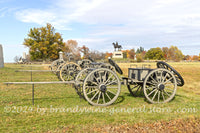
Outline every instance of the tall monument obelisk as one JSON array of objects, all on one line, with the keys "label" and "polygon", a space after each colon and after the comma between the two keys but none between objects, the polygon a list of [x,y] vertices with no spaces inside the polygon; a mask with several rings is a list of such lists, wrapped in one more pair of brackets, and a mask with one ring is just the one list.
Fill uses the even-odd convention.
[{"label": "tall monument obelisk", "polygon": [[4,62],[3,53],[3,49],[1,43],[0,45],[0,68],[3,68],[4,66]]}]

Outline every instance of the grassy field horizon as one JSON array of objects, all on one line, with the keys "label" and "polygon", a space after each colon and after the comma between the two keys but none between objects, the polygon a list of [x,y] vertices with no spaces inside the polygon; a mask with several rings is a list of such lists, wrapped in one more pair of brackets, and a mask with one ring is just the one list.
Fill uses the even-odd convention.
[{"label": "grassy field horizon", "polygon": [[[21,67],[21,65],[11,64],[5,64],[5,67],[0,69],[0,113],[0,132],[78,132],[132,132],[136,131],[140,132],[145,131],[160,132],[165,131],[184,132],[189,131],[196,132],[200,131],[200,62],[170,62],[168,63],[181,74],[185,81],[185,85],[182,87],[178,87],[175,97],[171,102],[163,104],[149,104],[143,96],[133,97],[128,91],[127,86],[122,85],[120,95],[114,104],[106,107],[101,107],[91,106],[88,102],[83,99],[80,99],[76,93],[72,85],[57,84],[35,85],[35,103],[33,106],[31,98],[32,94],[31,85],[6,85],[2,82],[23,81],[30,81],[30,73],[26,72],[14,72],[18,70],[30,69],[30,67]],[[59,81],[56,75],[50,72],[37,72],[33,74],[33,81]],[[125,74],[119,77],[127,76],[127,71],[131,64],[138,65],[139,68],[143,64],[150,64],[152,68],[156,68],[156,62],[150,63],[117,63],[122,69]],[[45,67],[34,67],[31,69],[48,69]]]}]

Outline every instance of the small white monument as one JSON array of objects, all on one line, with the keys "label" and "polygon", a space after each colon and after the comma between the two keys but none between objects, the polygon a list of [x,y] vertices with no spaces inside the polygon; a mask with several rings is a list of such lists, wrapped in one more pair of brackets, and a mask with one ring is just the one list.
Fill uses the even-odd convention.
[{"label": "small white monument", "polygon": [[4,62],[3,53],[3,49],[1,43],[0,45],[0,68],[3,68],[4,66]]},{"label": "small white monument", "polygon": [[[123,58],[123,52],[121,51],[122,47],[120,44],[119,46],[117,41],[116,43],[113,43],[114,48],[115,50],[114,50],[112,58]],[[118,50],[116,50],[116,49],[117,49]]]},{"label": "small white monument", "polygon": [[63,52],[61,50],[59,53],[59,59],[62,60],[63,60]]},{"label": "small white monument", "polygon": [[26,52],[23,52],[23,54],[22,59],[26,59]]},{"label": "small white monument", "polygon": [[135,54],[134,57],[135,62],[137,59]]}]

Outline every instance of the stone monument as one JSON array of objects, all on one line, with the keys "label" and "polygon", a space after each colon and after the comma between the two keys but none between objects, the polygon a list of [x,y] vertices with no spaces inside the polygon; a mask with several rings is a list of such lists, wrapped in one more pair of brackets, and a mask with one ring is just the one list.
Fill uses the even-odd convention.
[{"label": "stone monument", "polygon": [[0,68],[3,68],[4,66],[4,62],[3,53],[3,49],[1,43],[0,45]]},{"label": "stone monument", "polygon": [[61,50],[59,53],[59,59],[62,60],[63,60],[63,52]]},{"label": "stone monument", "polygon": [[27,55],[26,57],[26,52],[23,52],[23,54],[22,58],[25,59],[26,59]]},{"label": "stone monument", "polygon": [[122,48],[122,46],[117,44],[119,43],[117,42],[115,43],[113,43],[114,49],[113,55],[112,58],[123,58],[123,54],[121,50]]}]

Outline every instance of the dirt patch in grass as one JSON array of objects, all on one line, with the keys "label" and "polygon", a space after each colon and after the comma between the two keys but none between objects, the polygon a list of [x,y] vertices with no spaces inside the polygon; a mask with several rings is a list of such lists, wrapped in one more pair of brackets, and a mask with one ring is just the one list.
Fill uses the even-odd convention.
[{"label": "dirt patch in grass", "polygon": [[95,132],[105,132],[103,133],[110,132],[123,132],[138,133],[145,132],[143,133],[154,132],[175,132],[173,133],[182,132],[200,132],[200,118],[188,118],[186,119],[179,119],[168,121],[160,121],[152,123],[140,123],[132,125],[126,124],[124,124],[116,126],[111,126],[97,127],[86,129],[84,129],[84,131]]}]

